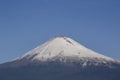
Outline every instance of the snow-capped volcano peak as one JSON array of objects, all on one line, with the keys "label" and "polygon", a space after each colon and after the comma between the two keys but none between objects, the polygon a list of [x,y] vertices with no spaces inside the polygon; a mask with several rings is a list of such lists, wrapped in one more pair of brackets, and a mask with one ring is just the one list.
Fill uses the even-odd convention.
[{"label": "snow-capped volcano peak", "polygon": [[33,49],[21,57],[17,59],[29,59],[33,61],[35,60],[44,61],[59,59],[61,60],[62,59],[66,60],[67,58],[71,59],[69,58],[74,59],[72,58],[77,59],[79,60],[83,58],[97,59],[101,59],[111,61],[115,60],[111,58],[110,58],[95,52],[85,47],[72,39],[67,37],[61,36],[57,36],[59,37],[55,37],[52,39],[37,47]]},{"label": "snow-capped volcano peak", "polygon": [[118,61],[100,54],[93,51],[87,48],[75,41],[70,38],[66,37],[56,37],[50,40],[49,40],[40,46],[37,47],[33,49],[24,55],[10,62],[5,63],[0,65],[0,80],[20,80],[18,79],[25,80],[36,80],[34,79],[41,80],[64,80],[91,80],[89,79],[98,80],[102,80],[100,79],[107,80],[120,80],[120,63],[119,59]]}]

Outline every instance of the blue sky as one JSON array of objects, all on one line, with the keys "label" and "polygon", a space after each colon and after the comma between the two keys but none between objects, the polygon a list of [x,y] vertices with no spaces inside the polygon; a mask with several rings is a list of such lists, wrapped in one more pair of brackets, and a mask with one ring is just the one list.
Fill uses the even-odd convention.
[{"label": "blue sky", "polygon": [[64,35],[72,38],[91,49],[108,56],[118,59],[120,59],[120,0],[0,0],[0,63],[2,63],[13,59],[25,53],[31,49],[44,42],[50,38],[54,37],[56,35]]}]

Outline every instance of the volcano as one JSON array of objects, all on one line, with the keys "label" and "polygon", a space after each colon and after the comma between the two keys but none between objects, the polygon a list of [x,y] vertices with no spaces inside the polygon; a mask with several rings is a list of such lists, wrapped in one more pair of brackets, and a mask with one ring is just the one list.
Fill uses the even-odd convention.
[{"label": "volcano", "polygon": [[96,52],[86,47],[72,39],[68,37],[62,36],[58,36],[49,40],[43,44],[33,49],[21,56],[17,58],[12,61],[7,62],[2,64],[0,64],[0,80],[120,80],[120,61],[103,55]]}]

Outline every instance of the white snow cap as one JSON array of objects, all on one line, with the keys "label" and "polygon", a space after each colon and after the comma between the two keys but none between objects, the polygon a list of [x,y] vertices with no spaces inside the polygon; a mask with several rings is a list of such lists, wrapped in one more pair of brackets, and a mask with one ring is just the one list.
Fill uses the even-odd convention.
[{"label": "white snow cap", "polygon": [[72,39],[67,37],[62,36],[59,36],[55,37],[41,45],[33,49],[18,59],[29,58],[27,59],[32,58],[30,59],[35,60],[46,61],[46,60],[55,58],[59,56],[62,57],[62,56],[65,57],[71,57],[86,58],[92,58],[103,59],[112,61],[115,60],[111,58],[100,54],[93,51],[85,47]]}]

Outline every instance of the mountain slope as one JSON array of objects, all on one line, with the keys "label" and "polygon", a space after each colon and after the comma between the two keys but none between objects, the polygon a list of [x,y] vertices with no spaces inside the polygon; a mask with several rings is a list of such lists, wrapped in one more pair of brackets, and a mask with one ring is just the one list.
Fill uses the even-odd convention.
[{"label": "mountain slope", "polygon": [[31,64],[23,66],[17,67],[19,66],[15,67],[9,67],[0,69],[0,80],[120,80],[120,65],[116,65],[116,68],[112,68],[101,66],[95,66],[91,65],[93,66],[82,67],[77,64],[73,66],[69,65],[58,64],[57,62],[57,64],[53,63],[48,63],[50,64],[45,64],[35,65]]}]

